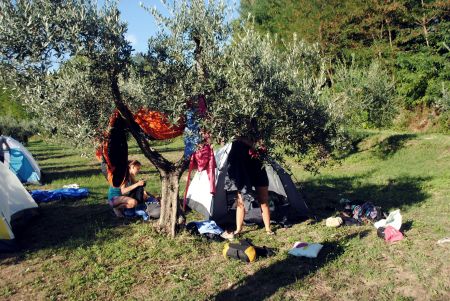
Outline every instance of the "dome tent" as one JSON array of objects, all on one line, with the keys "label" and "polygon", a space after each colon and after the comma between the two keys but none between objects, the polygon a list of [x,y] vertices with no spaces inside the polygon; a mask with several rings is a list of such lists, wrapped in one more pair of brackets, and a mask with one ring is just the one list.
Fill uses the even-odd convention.
[{"label": "dome tent", "polygon": [[37,214],[36,209],[37,211],[38,206],[16,176],[7,166],[0,162],[0,177],[2,180],[2,185],[0,185],[0,252],[8,252],[16,250],[15,241],[14,229],[23,224],[31,217]]},{"label": "dome tent", "polygon": [[11,137],[5,136],[0,136],[0,162],[4,163],[11,171],[13,171],[22,183],[40,184],[41,180],[41,172],[39,167],[37,163],[29,151],[19,142]]},{"label": "dome tent", "polygon": [[[215,182],[216,180],[216,192],[214,195],[210,193],[209,179],[206,170],[196,173],[188,189],[186,196],[187,205],[192,209],[200,213],[207,219],[212,219],[218,222],[228,221],[234,218],[229,215],[233,210],[233,204],[236,197],[236,193],[229,193],[224,188],[228,156],[230,152],[232,144],[228,144],[215,152],[215,158],[217,164]],[[270,164],[266,164],[265,168],[269,179],[269,198],[271,213],[271,219],[275,221],[280,221],[287,218],[290,220],[297,219],[308,216],[309,211],[307,206],[288,173],[276,162],[272,161]],[[254,201],[254,194],[251,194],[243,196],[250,199],[248,203],[252,204],[246,211],[245,221],[251,223],[261,223],[262,219],[261,212],[258,203]]]}]

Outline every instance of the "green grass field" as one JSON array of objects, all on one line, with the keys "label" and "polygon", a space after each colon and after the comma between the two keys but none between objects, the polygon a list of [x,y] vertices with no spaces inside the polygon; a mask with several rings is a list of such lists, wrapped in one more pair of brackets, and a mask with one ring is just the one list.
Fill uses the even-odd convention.
[{"label": "green grass field", "polygon": [[[23,248],[21,253],[0,255],[0,300],[292,300],[450,300],[450,244],[438,245],[437,240],[450,236],[450,137],[439,134],[419,134],[388,132],[374,132],[367,135],[357,146],[353,153],[342,159],[340,163],[322,170],[317,176],[305,172],[292,162],[291,170],[315,218],[295,225],[288,229],[275,228],[277,236],[266,236],[264,230],[254,226],[245,227],[244,237],[252,239],[255,244],[278,248],[278,255],[249,264],[224,259],[221,254],[224,243],[208,242],[183,232],[172,240],[157,234],[149,222],[116,220],[106,202],[107,184],[100,172],[99,165],[93,157],[81,157],[78,151],[65,146],[34,140],[29,143],[29,149],[38,161],[47,177],[47,184],[42,189],[58,188],[65,184],[77,183],[91,191],[90,197],[80,201],[62,201],[40,205],[41,215],[17,236]],[[399,208],[403,216],[403,228],[406,239],[390,245],[377,237],[375,228],[371,225],[327,228],[324,220],[336,212],[341,198],[359,201],[371,201],[386,211]],[[316,259],[290,257],[287,252],[295,241],[319,242],[325,246]],[[145,165],[142,177],[148,181],[147,190],[159,193],[159,176],[134,146],[130,148],[131,157],[140,159]],[[181,143],[177,141],[169,145],[157,147],[173,160],[182,153]],[[188,220],[200,219],[199,214],[189,214]]]}]

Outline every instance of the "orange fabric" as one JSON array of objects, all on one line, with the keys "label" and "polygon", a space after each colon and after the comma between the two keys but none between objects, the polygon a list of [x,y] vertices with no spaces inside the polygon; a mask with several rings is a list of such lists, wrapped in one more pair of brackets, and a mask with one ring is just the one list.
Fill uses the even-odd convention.
[{"label": "orange fabric", "polygon": [[163,140],[173,138],[179,136],[183,133],[185,126],[183,122],[180,122],[176,125],[172,125],[164,114],[156,111],[151,111],[147,109],[141,108],[134,116],[135,120],[145,133],[153,138],[157,140]]}]

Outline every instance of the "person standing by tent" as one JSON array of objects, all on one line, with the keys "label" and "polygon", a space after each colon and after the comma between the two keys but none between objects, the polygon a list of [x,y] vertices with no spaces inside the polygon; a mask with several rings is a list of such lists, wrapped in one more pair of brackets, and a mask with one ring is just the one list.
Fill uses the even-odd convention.
[{"label": "person standing by tent", "polygon": [[[142,165],[139,161],[135,160],[129,162],[127,175],[120,187],[116,187],[110,186],[108,192],[108,202],[113,209],[115,214],[119,217],[123,217],[123,209],[129,209],[137,207],[138,201],[134,198],[127,195],[134,190],[143,189],[146,183],[142,180],[137,181],[135,178],[139,172]],[[143,191],[143,196],[146,200],[148,197],[147,193]]]},{"label": "person standing by tent", "polygon": [[244,195],[249,194],[255,186],[257,199],[260,205],[264,225],[266,233],[270,235],[274,234],[270,227],[269,193],[268,192],[269,180],[261,157],[265,151],[265,147],[256,148],[257,142],[259,142],[256,119],[252,119],[248,124],[249,130],[249,134],[245,136],[240,136],[235,139],[232,144],[228,159],[228,171],[225,180],[225,190],[230,191],[237,191],[236,218],[236,226],[235,235],[241,233],[245,214],[245,200]]}]

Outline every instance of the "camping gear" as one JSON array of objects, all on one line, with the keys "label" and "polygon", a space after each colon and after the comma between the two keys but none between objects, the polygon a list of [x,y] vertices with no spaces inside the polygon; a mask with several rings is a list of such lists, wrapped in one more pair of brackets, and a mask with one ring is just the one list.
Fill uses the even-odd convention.
[{"label": "camping gear", "polygon": [[207,110],[205,97],[201,94],[198,98],[194,97],[188,101],[188,108],[185,114],[186,122],[186,126],[184,130],[184,142],[185,148],[184,153],[184,157],[189,158],[196,151],[199,144],[203,139],[202,135],[200,132],[199,118],[205,118]]},{"label": "camping gear", "polygon": [[[111,116],[109,122],[109,130],[104,133],[104,138],[96,152],[96,156],[102,164],[102,171],[110,184],[114,187],[119,187],[126,178],[128,170],[128,161],[127,128],[127,124],[120,114],[116,109]],[[177,125],[171,125],[166,116],[162,113],[142,108],[133,116],[136,122],[150,139],[157,140],[161,140],[173,138],[182,134],[184,129],[184,124],[181,120]]]},{"label": "camping gear", "polygon": [[226,239],[231,239],[235,236],[231,235],[230,237],[229,233],[225,232],[213,221],[203,221],[197,222],[189,222],[186,226],[186,230],[192,235],[197,235],[207,239],[207,240],[211,240],[220,242]]},{"label": "camping gear", "polygon": [[160,216],[161,206],[159,202],[148,202],[147,200],[146,204],[146,208],[145,210],[149,217],[154,219],[158,219]]},{"label": "camping gear", "polygon": [[132,198],[136,200],[138,204],[143,204],[144,202],[144,191],[145,185],[143,186],[139,186],[130,191],[127,195],[127,196]]},{"label": "camping gear", "polygon": [[134,116],[135,121],[150,138],[156,140],[162,140],[174,138],[182,134],[185,126],[182,119],[178,124],[174,125],[170,123],[166,115],[160,112],[148,110],[149,109],[140,108]]},{"label": "camping gear", "polygon": [[447,238],[443,238],[437,241],[437,244],[442,245],[444,245],[446,243],[450,243],[450,237],[445,237]]},{"label": "camping gear", "polygon": [[128,218],[141,217],[145,221],[149,220],[150,217],[149,216],[146,211],[146,205],[144,204],[138,204],[136,207],[132,208],[127,208],[123,210],[123,215]]},{"label": "camping gear", "polygon": [[184,146],[185,144],[184,157],[189,158],[196,150],[198,145],[202,140],[200,132],[200,127],[196,118],[196,114],[193,108],[186,111],[186,127],[184,131]]},{"label": "camping gear", "polygon": [[14,230],[23,225],[32,217],[36,215],[38,206],[36,203],[28,193],[14,173],[4,164],[0,162],[0,179],[2,179],[2,185],[0,185],[0,252],[8,252],[16,250]]},{"label": "camping gear", "polygon": [[293,247],[288,253],[291,255],[296,256],[301,256],[311,258],[316,258],[321,249],[322,249],[323,245],[316,243],[296,242]]},{"label": "camping gear", "polygon": [[112,187],[120,187],[126,178],[128,170],[128,148],[126,130],[127,127],[125,121],[117,110],[110,116],[109,127],[109,131],[105,133],[105,137],[96,153],[97,157],[102,163],[102,171]]},{"label": "camping gear", "polygon": [[6,136],[0,136],[0,161],[6,165],[19,179],[23,183],[40,184],[41,180],[41,171],[37,163],[31,154],[21,143],[14,139],[10,137]]},{"label": "camping gear", "polygon": [[206,220],[204,221],[195,222],[190,222],[195,224],[200,234],[209,233],[221,235],[224,231],[217,225],[215,221],[211,220]]},{"label": "camping gear", "polygon": [[72,200],[76,200],[88,197],[89,193],[88,188],[61,188],[63,189],[47,190],[32,190],[31,193],[32,198],[38,203],[47,202],[58,200],[65,200],[67,199]]},{"label": "camping gear", "polygon": [[340,217],[330,217],[326,219],[326,226],[329,227],[338,227],[343,224],[343,219]]},{"label": "camping gear", "polygon": [[160,211],[161,207],[159,203],[157,202],[151,201],[154,200],[150,198],[144,203],[139,204],[134,208],[123,209],[123,214],[124,216],[129,218],[140,217],[145,221],[149,220],[150,218],[157,219],[160,217]]},{"label": "camping gear", "polygon": [[189,165],[187,182],[185,190],[184,197],[183,209],[185,210],[186,204],[186,197],[190,182],[191,173],[195,168],[200,172],[206,170],[208,175],[210,186],[210,193],[213,194],[215,193],[215,177],[216,163],[212,146],[210,144],[206,144],[201,148],[194,152],[191,156]]},{"label": "camping gear", "polygon": [[[196,173],[191,182],[186,196],[187,204],[190,208],[202,214],[207,219],[212,219],[219,223],[228,219],[234,219],[234,214],[229,214],[232,209],[232,205],[237,195],[236,193],[229,193],[225,191],[224,186],[225,179],[227,172],[227,159],[231,149],[231,142],[215,152],[215,158],[217,165],[215,172],[215,178],[216,194],[211,194],[208,174],[206,170]],[[289,175],[281,166],[273,161],[265,166],[269,181],[269,192],[271,212],[271,219],[275,221],[280,220],[287,216],[294,219],[308,215],[308,208]],[[258,202],[254,201],[250,201],[251,207],[246,209],[245,222],[249,222],[249,218],[253,222],[262,223],[261,211]],[[252,192],[248,194],[244,194],[244,198],[252,198]]]},{"label": "camping gear", "polygon": [[374,225],[377,229],[380,227],[384,227],[391,226],[397,230],[400,230],[402,223],[402,217],[398,208],[397,210],[390,212],[388,217],[386,219],[382,219],[375,223]]},{"label": "camping gear", "polygon": [[245,262],[253,262],[256,260],[257,256],[255,248],[252,243],[247,240],[241,240],[237,243],[226,243],[223,250],[223,255],[225,258],[229,258],[238,259]]},{"label": "camping gear", "polygon": [[76,188],[77,190],[79,187],[80,189],[79,184],[73,183],[75,184],[71,184],[63,185],[63,188]]},{"label": "camping gear", "polygon": [[366,202],[361,205],[352,205],[347,202],[345,202],[345,213],[346,213],[355,219],[361,221],[365,220],[376,221],[380,220],[382,216],[381,208],[380,207],[376,207],[373,203],[369,202]]},{"label": "camping gear", "polygon": [[258,258],[265,257],[270,257],[276,255],[277,251],[277,249],[273,248],[269,248],[265,246],[262,247],[254,246],[256,253],[256,254]]},{"label": "camping gear", "polygon": [[390,242],[394,242],[402,240],[404,236],[403,235],[400,231],[389,225],[385,228],[383,227],[379,227],[377,230],[377,232],[378,236],[383,237],[384,237],[385,241]]}]

